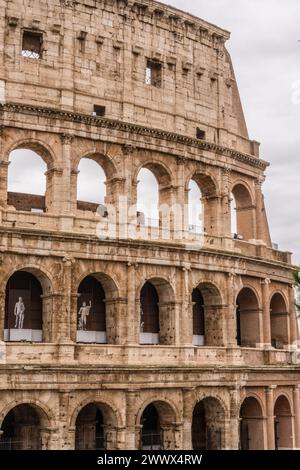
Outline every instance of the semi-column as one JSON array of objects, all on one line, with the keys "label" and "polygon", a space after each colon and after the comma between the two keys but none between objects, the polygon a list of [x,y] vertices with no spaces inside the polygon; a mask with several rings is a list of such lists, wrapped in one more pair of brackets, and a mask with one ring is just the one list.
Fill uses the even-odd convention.
[{"label": "semi-column", "polygon": [[294,419],[295,439],[295,446],[297,450],[300,450],[300,385],[298,384],[294,386],[293,390],[293,394],[294,414]]},{"label": "semi-column", "polygon": [[61,228],[65,230],[72,229],[73,222],[73,218],[71,213],[72,205],[71,174],[72,143],[74,136],[67,134],[61,134],[62,150],[62,166],[63,170],[60,181],[60,192],[59,190],[60,198],[60,213],[62,217],[61,222],[62,226]]},{"label": "semi-column", "polygon": [[292,346],[296,346],[296,344],[299,339],[299,333],[297,319],[296,315],[295,300],[295,296],[293,287],[292,285],[288,287],[289,291],[289,317],[290,333],[289,338],[290,336],[290,345]]},{"label": "semi-column", "polygon": [[266,405],[267,430],[267,434],[268,450],[275,450],[275,433],[274,412],[274,389],[276,389],[276,386],[270,386],[265,389]]},{"label": "semi-column", "polygon": [[127,269],[127,302],[128,300],[127,309],[126,336],[126,343],[129,345],[137,345],[139,341],[140,327],[140,321],[137,310],[136,299],[136,265],[128,262]]},{"label": "semi-column", "polygon": [[270,305],[270,288],[271,280],[267,278],[261,281],[262,292],[262,296],[263,322],[262,320],[263,326],[263,339],[264,347],[271,347],[271,328]]},{"label": "semi-column", "polygon": [[227,288],[227,301],[226,324],[226,334],[227,332],[226,339],[226,347],[237,347],[237,334],[236,311],[236,297],[237,289],[236,285],[237,279],[237,275],[232,272],[228,273]]}]

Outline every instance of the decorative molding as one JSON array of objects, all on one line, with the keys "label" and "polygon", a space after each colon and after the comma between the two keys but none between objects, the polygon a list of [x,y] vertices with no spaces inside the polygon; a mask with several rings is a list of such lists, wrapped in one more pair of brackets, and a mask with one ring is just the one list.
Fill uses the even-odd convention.
[{"label": "decorative molding", "polygon": [[124,144],[122,147],[122,151],[124,155],[128,155],[133,153],[136,149],[135,147],[129,144]]},{"label": "decorative molding", "polygon": [[133,45],[132,48],[132,53],[136,55],[140,55],[144,53],[144,48],[142,46],[138,45]]},{"label": "decorative molding", "polygon": [[84,114],[78,114],[70,111],[66,111],[50,108],[18,103],[8,103],[4,104],[0,104],[0,117],[4,118],[3,113],[19,113],[23,114],[43,117],[49,119],[65,121],[108,129],[145,136],[167,141],[221,154],[226,157],[228,157],[245,164],[264,171],[269,165],[269,163],[251,155],[240,152],[234,149],[227,148],[215,143],[197,139],[172,132],[165,131],[160,129],[147,127],[127,122],[111,119]]},{"label": "decorative molding", "polygon": [[72,142],[74,138],[74,135],[64,133],[60,135],[63,146],[64,145],[70,145]]},{"label": "decorative molding", "polygon": [[60,34],[61,32],[61,24],[56,23],[52,25],[51,30],[54,34]]},{"label": "decorative molding", "polygon": [[11,16],[7,18],[7,22],[9,26],[14,28],[18,26],[20,19],[17,17]]},{"label": "decorative molding", "polygon": [[270,285],[272,282],[273,281],[269,278],[268,278],[261,280],[261,282],[262,286],[263,284],[268,285]]}]

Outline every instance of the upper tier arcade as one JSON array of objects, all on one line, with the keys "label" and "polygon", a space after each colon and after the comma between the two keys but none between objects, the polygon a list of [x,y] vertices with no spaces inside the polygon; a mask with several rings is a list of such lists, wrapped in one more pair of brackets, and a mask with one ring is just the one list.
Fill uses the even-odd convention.
[{"label": "upper tier arcade", "polygon": [[43,106],[47,97],[47,107],[78,113],[101,116],[177,133],[224,146],[258,157],[259,145],[249,139],[232,64],[225,45],[230,36],[227,31],[188,14],[154,1],[144,0],[135,1],[129,0],[54,0],[50,2],[37,0],[16,0],[12,2],[0,0],[1,11],[0,30],[4,32],[4,46],[0,52],[0,102],[5,103],[12,102]]}]

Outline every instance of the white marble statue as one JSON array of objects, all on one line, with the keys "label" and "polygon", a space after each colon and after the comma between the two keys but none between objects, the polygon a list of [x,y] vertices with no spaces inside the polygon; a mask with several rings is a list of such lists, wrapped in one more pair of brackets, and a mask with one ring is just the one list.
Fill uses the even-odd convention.
[{"label": "white marble statue", "polygon": [[88,306],[86,302],[83,302],[81,307],[78,313],[79,318],[78,323],[78,330],[84,331],[86,328],[87,317],[89,316],[92,305],[91,301],[90,301]]},{"label": "white marble statue", "polygon": [[20,296],[18,302],[17,301],[14,308],[15,322],[15,328],[18,329],[23,329],[24,320],[25,314],[25,307],[22,296],[21,298]]}]

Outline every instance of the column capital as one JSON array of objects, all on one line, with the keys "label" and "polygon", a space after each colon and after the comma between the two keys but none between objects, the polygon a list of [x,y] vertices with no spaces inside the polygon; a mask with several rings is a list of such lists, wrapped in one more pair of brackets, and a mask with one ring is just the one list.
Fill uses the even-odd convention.
[{"label": "column capital", "polygon": [[75,259],[71,257],[65,256],[62,261],[65,265],[66,267],[70,267],[75,263]]},{"label": "column capital", "polygon": [[45,172],[46,177],[48,174],[49,176],[53,174],[57,174],[62,175],[63,173],[63,169],[61,168],[55,167],[51,167],[53,168],[48,168],[50,169]]},{"label": "column capital", "polygon": [[273,393],[273,391],[277,389],[278,386],[276,385],[270,385],[266,387],[265,388],[265,392],[268,393]]},{"label": "column capital", "polygon": [[270,278],[267,278],[263,279],[260,281],[261,285],[269,285],[273,282],[272,281]]},{"label": "column capital", "polygon": [[2,124],[0,126],[0,136],[1,138],[4,134],[4,133],[6,126]]},{"label": "column capital", "polygon": [[62,133],[60,136],[61,140],[63,145],[70,145],[72,142],[75,136],[71,134]]},{"label": "column capital", "polygon": [[125,155],[129,155],[133,153],[136,149],[136,147],[130,144],[124,144],[122,147],[122,153]]}]

